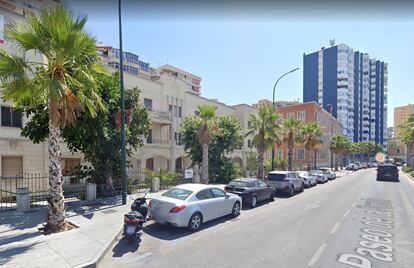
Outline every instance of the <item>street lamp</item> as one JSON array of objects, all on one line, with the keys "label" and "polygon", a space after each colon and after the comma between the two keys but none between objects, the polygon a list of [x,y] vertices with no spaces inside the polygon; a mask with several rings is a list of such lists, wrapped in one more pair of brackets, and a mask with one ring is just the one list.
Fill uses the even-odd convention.
[{"label": "street lamp", "polygon": [[[331,116],[331,121],[330,134],[332,140],[333,130],[333,118],[332,120],[333,115],[332,113],[333,105],[331,104],[327,104],[326,107],[329,107],[330,105],[330,109],[329,112]],[[333,153],[331,149],[330,150],[330,166],[332,170],[333,167]]]},{"label": "street lamp", "polygon": [[[293,69],[285,73],[279,77],[274,85],[273,90],[273,96],[272,103],[272,107],[275,108],[275,90],[278,83],[282,78],[288,74],[289,74],[296,71],[300,69],[299,67],[294,69]],[[275,161],[274,161],[275,156],[274,145],[272,148],[272,170],[274,170],[275,166]]]},{"label": "street lamp", "polygon": [[126,204],[127,192],[126,169],[126,160],[125,137],[125,111],[124,88],[123,65],[123,60],[122,37],[122,33],[121,10],[121,0],[118,1],[119,28],[119,32],[120,66],[120,95],[121,117],[121,167],[122,189],[122,204]]}]

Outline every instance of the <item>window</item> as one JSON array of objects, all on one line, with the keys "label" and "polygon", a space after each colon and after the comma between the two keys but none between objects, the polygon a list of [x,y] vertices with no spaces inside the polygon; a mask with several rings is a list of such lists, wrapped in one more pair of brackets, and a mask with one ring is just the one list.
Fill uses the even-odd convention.
[{"label": "window", "polygon": [[178,115],[181,119],[182,117],[182,107],[178,107]]},{"label": "window", "polygon": [[199,192],[196,196],[198,199],[199,200],[204,200],[213,198],[213,195],[211,191],[209,190],[211,189],[205,189],[207,190],[203,190]]},{"label": "window", "polygon": [[2,156],[1,159],[1,167],[2,173],[0,174],[4,177],[10,177],[21,176],[23,173],[23,157],[19,156]]},{"label": "window", "polygon": [[248,148],[251,148],[252,146],[251,140],[249,138],[248,140]]},{"label": "window", "polygon": [[268,185],[262,181],[258,181],[258,183],[259,187],[266,188]]},{"label": "window", "polygon": [[400,148],[397,148],[396,151],[397,154],[400,154],[401,153]]},{"label": "window", "polygon": [[152,100],[150,99],[144,98],[144,107],[148,108],[151,112],[152,109]]},{"label": "window", "polygon": [[305,150],[303,148],[299,148],[298,150],[297,148],[297,159],[300,160],[304,160],[305,158]]},{"label": "window", "polygon": [[297,114],[297,119],[303,121],[304,123],[305,119],[305,111],[299,111]]},{"label": "window", "polygon": [[277,157],[282,158],[283,156],[283,154],[282,150],[278,150],[277,153]]},{"label": "window", "polygon": [[287,114],[287,118],[295,118],[295,112],[290,112]]},{"label": "window", "polygon": [[80,166],[81,160],[80,158],[62,158],[62,174],[65,176],[69,174],[70,174],[70,172],[74,170],[78,167]]},{"label": "window", "polygon": [[20,110],[13,108],[5,106],[1,106],[1,126],[14,127],[18,127],[18,128],[22,127],[22,113]]},{"label": "window", "polygon": [[201,115],[199,114],[201,113],[197,110],[193,112],[195,113],[194,114],[197,116]]},{"label": "window", "polygon": [[192,193],[193,192],[188,190],[177,188],[172,188],[165,193],[161,195],[167,197],[168,197],[176,199],[183,200],[187,199]]},{"label": "window", "polygon": [[152,130],[151,128],[148,132],[147,141],[147,143],[151,144],[152,142]]},{"label": "window", "polygon": [[225,193],[225,192],[221,190],[216,188],[212,188],[211,190],[212,194],[213,192],[214,198],[224,198],[226,194]]}]

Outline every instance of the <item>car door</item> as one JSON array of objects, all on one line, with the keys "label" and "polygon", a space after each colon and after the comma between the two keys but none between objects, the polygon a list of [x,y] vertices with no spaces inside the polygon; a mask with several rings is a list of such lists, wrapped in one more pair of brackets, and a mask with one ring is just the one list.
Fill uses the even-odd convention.
[{"label": "car door", "polygon": [[213,217],[217,218],[228,214],[231,213],[233,205],[231,200],[230,199],[226,197],[226,193],[222,190],[218,188],[213,188],[209,189],[211,190],[213,196],[215,211],[215,216]]},{"label": "car door", "polygon": [[196,194],[198,201],[197,201],[200,207],[201,212],[203,216],[203,221],[205,222],[215,218],[216,210],[215,200],[213,195],[210,189],[205,189],[200,191],[200,192]]},{"label": "car door", "polygon": [[271,189],[265,182],[261,181],[257,181],[258,187],[258,191],[260,192],[261,198],[260,200],[265,200],[269,198],[270,198],[271,193]]},{"label": "car door", "polygon": [[295,190],[298,190],[299,188],[298,181],[297,177],[295,173],[289,173],[288,176],[290,179],[293,185]]}]

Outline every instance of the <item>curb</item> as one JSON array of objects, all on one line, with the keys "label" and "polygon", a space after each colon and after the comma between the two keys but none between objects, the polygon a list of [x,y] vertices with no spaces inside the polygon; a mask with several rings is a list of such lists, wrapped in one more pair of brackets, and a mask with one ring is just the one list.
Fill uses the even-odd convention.
[{"label": "curb", "polygon": [[96,268],[103,257],[114,244],[117,240],[118,236],[122,234],[123,228],[122,229],[123,224],[119,227],[119,231],[114,232],[114,234],[113,238],[100,249],[96,254],[94,258],[90,261],[79,265],[73,266],[73,268]]},{"label": "curb", "polygon": [[414,178],[409,174],[405,172],[402,170],[399,171],[401,172],[405,175],[410,179],[411,179],[412,182],[414,182]]}]

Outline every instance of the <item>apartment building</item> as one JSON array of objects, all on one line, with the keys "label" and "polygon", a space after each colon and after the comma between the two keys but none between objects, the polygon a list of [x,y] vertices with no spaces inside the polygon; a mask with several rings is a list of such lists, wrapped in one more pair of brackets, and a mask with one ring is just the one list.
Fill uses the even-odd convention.
[{"label": "apartment building", "polygon": [[399,126],[403,125],[405,123],[409,116],[414,114],[414,104],[407,104],[407,105],[394,108],[394,136],[398,139],[401,131]]},{"label": "apartment building", "polygon": [[[141,61],[138,55],[128,52],[124,52],[125,87],[129,88],[138,87],[141,91],[142,105],[149,109],[152,123],[152,129],[144,145],[129,158],[130,166],[129,172],[139,172],[146,168],[154,170],[163,169],[179,171],[189,167],[191,163],[186,154],[180,140],[179,128],[185,117],[192,115],[197,115],[197,106],[207,104],[217,106],[217,115],[233,116],[239,120],[243,127],[242,136],[248,131],[248,116],[255,113],[256,109],[249,105],[243,104],[232,106],[227,105],[214,99],[208,99],[201,96],[201,77],[195,75],[171,65],[164,65],[159,68],[152,68],[148,62]],[[24,173],[46,174],[48,170],[48,159],[47,142],[36,144],[20,136],[21,128],[29,120],[9,103],[4,103],[1,98],[0,103],[1,109],[0,124],[0,176],[14,176]],[[119,70],[119,50],[110,46],[98,44],[97,49],[105,66],[112,72]],[[83,157],[81,153],[71,153],[62,141],[62,167],[64,175],[76,167],[83,163]],[[247,139],[241,147],[234,151],[230,157],[242,167],[246,165],[246,155],[249,150]],[[10,45],[7,41],[0,44],[1,48],[11,51]],[[40,56],[30,55],[33,60],[43,60]],[[20,20],[25,18],[21,15]]]},{"label": "apartment building", "polygon": [[314,101],[316,102],[329,112],[332,108],[332,114],[340,121],[343,126],[343,134],[351,138],[354,142],[365,141],[373,141],[378,144],[386,146],[387,138],[387,120],[388,64],[384,62],[369,57],[369,54],[355,51],[346,44],[341,44],[335,45],[331,42],[331,47],[327,48],[323,47],[318,51],[303,56],[304,66],[303,76],[304,80],[303,87],[303,102]]},{"label": "apartment building", "polygon": [[[158,68],[140,64],[139,56],[128,52],[124,52],[124,73],[125,87],[131,88],[136,87],[141,90],[142,104],[149,109],[152,123],[152,128],[144,146],[132,155],[129,160],[132,172],[139,171],[146,168],[154,170],[165,169],[176,171],[180,171],[191,166],[191,160],[186,156],[179,132],[180,126],[186,116],[198,115],[198,105],[207,104],[217,106],[217,115],[232,116],[238,119],[243,128],[243,136],[248,130],[248,115],[256,113],[256,109],[250,105],[244,104],[229,106],[215,99],[208,99],[201,96],[201,77],[171,65],[164,65]],[[97,47],[103,62],[111,73],[119,69],[119,60],[120,54],[117,49],[106,45],[98,44]],[[248,151],[253,150],[248,148],[248,138],[242,146],[232,153],[231,158],[243,167],[246,165],[246,155]]]},{"label": "apartment building", "polygon": [[[41,174],[45,174],[48,169],[48,161],[47,144],[43,143],[39,144],[34,144],[29,140],[20,136],[21,128],[27,121],[20,111],[14,108],[12,103],[6,102],[2,99],[1,87],[0,89],[0,176],[15,176],[24,172]],[[11,53],[16,53],[16,48],[12,46],[10,42],[4,37],[4,26],[10,23],[18,23],[25,20],[25,14],[29,11],[56,4],[59,1],[48,0],[38,1],[40,0],[14,1],[2,0],[0,3],[0,48]],[[27,53],[25,57],[33,61],[43,61],[42,57],[38,54],[31,53]],[[68,158],[68,165],[70,165],[72,155],[71,155],[63,144],[64,149],[63,162],[63,166]]]},{"label": "apartment building", "polygon": [[[301,103],[298,101],[282,101],[278,100],[276,101],[275,102],[274,107],[277,108],[294,105]],[[253,104],[253,107],[258,108],[266,106],[273,106],[273,102],[269,100],[265,99],[262,99],[257,102],[258,103]]]},{"label": "apartment building", "polygon": [[[337,119],[315,102],[307,102],[278,108],[278,112],[281,116],[280,123],[284,120],[291,117],[299,119],[305,123],[317,122],[322,126],[324,134],[321,138],[323,143],[317,151],[317,166],[330,166],[331,162],[331,155],[329,147],[329,143],[333,135],[343,133],[343,127],[339,120]],[[294,166],[297,170],[307,165],[309,159],[314,159],[314,151],[311,152],[306,150],[302,144],[297,144],[294,149],[293,156]],[[275,146],[275,156],[278,157],[287,158],[288,154],[288,150],[287,145],[283,144]],[[271,157],[271,152],[269,151],[266,155],[267,159]]]}]

